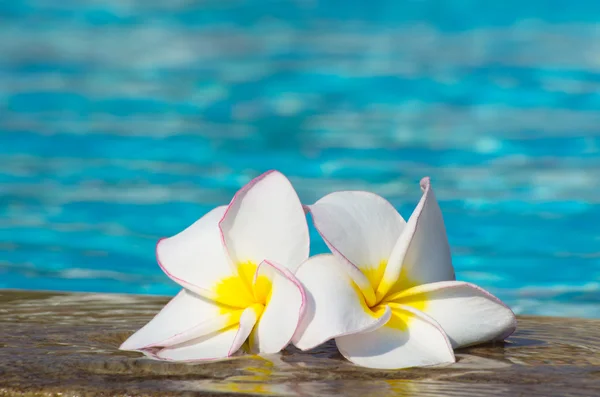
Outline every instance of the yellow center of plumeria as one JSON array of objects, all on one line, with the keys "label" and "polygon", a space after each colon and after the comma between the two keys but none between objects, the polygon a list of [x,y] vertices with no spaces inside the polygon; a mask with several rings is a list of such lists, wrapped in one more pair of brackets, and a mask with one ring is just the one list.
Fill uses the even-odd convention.
[{"label": "yellow center of plumeria", "polygon": [[392,315],[386,326],[397,329],[406,330],[411,320],[415,316],[411,313],[402,309],[402,305],[409,306],[420,311],[425,310],[427,303],[427,294],[423,292],[415,294],[405,294],[406,290],[419,284],[409,278],[404,268],[396,281],[390,282],[384,279],[384,275],[387,264],[387,260],[382,260],[377,267],[362,270],[373,288],[376,296],[374,304],[369,305],[364,295],[355,284],[355,288],[361,299],[361,304],[366,311],[375,317],[380,317],[384,312],[386,307],[390,307]]},{"label": "yellow center of plumeria", "polygon": [[[258,266],[254,262],[248,261],[243,263],[239,263],[237,267],[237,274],[223,279],[214,288],[216,295],[215,301],[219,302],[220,313],[228,315],[227,326],[233,326],[239,323],[241,316],[245,309],[250,308],[255,312],[257,324],[265,308],[270,301],[272,289],[272,284],[268,277],[261,275],[256,278],[256,283],[254,280]],[[248,338],[252,339],[254,335],[254,329]]]},{"label": "yellow center of plumeria", "polygon": [[258,266],[249,260],[248,262],[237,264],[237,274],[223,279],[217,284],[215,290],[217,297],[215,300],[222,302],[234,307],[244,309],[255,304],[266,305],[270,296],[271,290],[271,281],[265,276],[260,275],[254,283],[254,279]]}]

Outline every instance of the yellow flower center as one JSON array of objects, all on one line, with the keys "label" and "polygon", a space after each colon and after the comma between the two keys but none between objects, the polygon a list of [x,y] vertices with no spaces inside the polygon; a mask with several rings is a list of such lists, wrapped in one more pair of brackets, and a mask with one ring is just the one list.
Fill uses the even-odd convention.
[{"label": "yellow flower center", "polygon": [[248,262],[238,264],[237,268],[238,274],[223,279],[216,285],[215,290],[217,296],[215,300],[233,308],[244,309],[253,305],[258,304],[264,306],[269,302],[272,287],[271,282],[266,276],[262,275],[258,276],[255,283],[254,279],[256,272],[258,266],[249,260]]},{"label": "yellow flower center", "polygon": [[[387,264],[387,260],[382,260],[377,267],[362,270],[376,293],[376,300],[374,305],[368,305],[365,296],[360,292],[361,304],[366,311],[375,317],[381,317],[385,310],[386,306],[390,308],[392,315],[386,326],[401,330],[406,330],[414,315],[402,309],[402,305],[409,306],[417,310],[421,311],[425,310],[427,303],[427,294],[423,292],[415,294],[404,294],[403,292],[410,288],[418,285],[418,282],[409,278],[404,266],[398,279],[390,282],[383,278]],[[355,285],[356,292],[361,290]]]},{"label": "yellow flower center", "polygon": [[219,306],[221,314],[226,314],[230,315],[230,321],[232,325],[239,324],[240,318],[245,309],[250,308],[254,310],[257,319],[254,328],[244,346],[245,351],[249,351],[255,337],[256,327],[265,308],[268,304],[271,298],[272,286],[271,280],[264,275],[260,275],[255,279],[256,272],[258,267],[255,263],[248,261],[237,265],[237,274],[223,279],[215,286],[216,301],[221,303]]}]

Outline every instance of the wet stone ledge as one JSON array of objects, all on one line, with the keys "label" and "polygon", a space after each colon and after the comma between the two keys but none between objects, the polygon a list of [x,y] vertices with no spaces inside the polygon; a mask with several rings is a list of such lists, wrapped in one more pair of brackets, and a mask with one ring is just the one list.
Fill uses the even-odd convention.
[{"label": "wet stone ledge", "polygon": [[541,396],[600,396],[600,320],[530,317],[519,317],[518,331],[504,343],[470,348],[457,351],[457,363],[449,366],[391,371],[371,370],[354,366],[343,359],[331,343],[307,353],[290,347],[278,355],[266,357],[247,356],[219,362],[190,365],[159,362],[143,358],[141,354],[120,351],[116,348],[134,331],[143,325],[167,302],[168,298],[128,295],[98,294],[72,294],[0,290],[0,396],[164,396],[187,395],[214,396],[265,395],[298,396]]}]

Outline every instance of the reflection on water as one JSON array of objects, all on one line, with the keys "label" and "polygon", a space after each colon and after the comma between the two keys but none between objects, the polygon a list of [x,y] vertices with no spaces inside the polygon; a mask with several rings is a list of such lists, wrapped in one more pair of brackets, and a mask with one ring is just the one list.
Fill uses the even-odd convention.
[{"label": "reflection on water", "polygon": [[117,347],[134,331],[148,321],[167,302],[167,298],[132,295],[75,295],[48,293],[1,291],[0,299],[0,390],[19,391],[43,388],[50,392],[119,394],[168,396],[183,392],[225,393],[247,395],[314,396],[451,396],[456,395],[491,396],[528,394],[548,396],[578,395],[593,395],[600,387],[594,373],[600,364],[600,340],[597,320],[570,320],[521,317],[517,333],[506,342],[472,347],[457,351],[457,364],[395,371],[383,371],[356,367],[341,357],[331,342],[305,353],[289,346],[282,354],[262,356],[243,356],[217,362],[190,364],[163,362],[147,359],[138,353],[118,351]]}]

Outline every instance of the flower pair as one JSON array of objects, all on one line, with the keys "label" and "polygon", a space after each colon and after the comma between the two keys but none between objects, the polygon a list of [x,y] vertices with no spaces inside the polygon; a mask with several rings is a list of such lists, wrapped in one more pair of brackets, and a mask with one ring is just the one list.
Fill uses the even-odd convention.
[{"label": "flower pair", "polygon": [[[290,182],[279,172],[272,171],[259,176],[241,189],[228,206],[217,207],[182,232],[157,244],[157,259],[163,271],[184,288],[151,321],[122,344],[120,349],[140,351],[153,358],[180,361],[196,361],[227,358],[242,349],[248,352],[266,354],[279,352],[291,342],[304,351],[334,338],[341,353],[352,362],[366,367],[390,369],[455,362],[453,348],[504,339],[516,328],[515,314],[494,296],[471,284],[456,281],[441,213],[427,177],[421,181],[423,196],[407,223],[386,199],[368,192],[350,191],[329,194],[312,205],[303,207]],[[311,214],[315,226],[332,253],[309,257],[309,236],[305,210]]]}]

